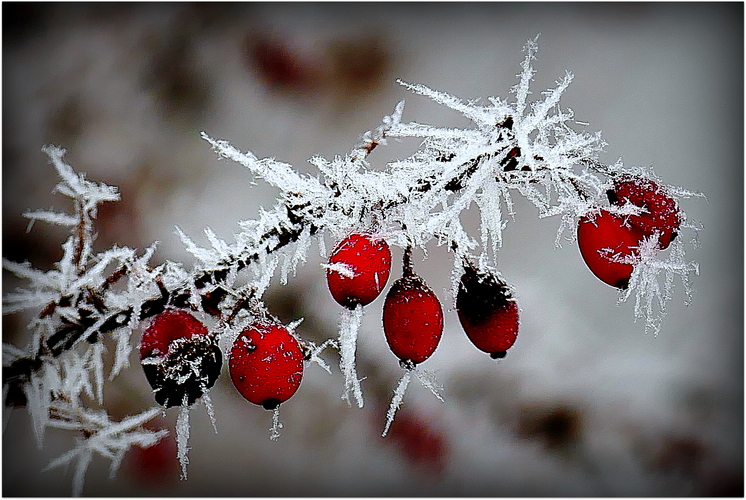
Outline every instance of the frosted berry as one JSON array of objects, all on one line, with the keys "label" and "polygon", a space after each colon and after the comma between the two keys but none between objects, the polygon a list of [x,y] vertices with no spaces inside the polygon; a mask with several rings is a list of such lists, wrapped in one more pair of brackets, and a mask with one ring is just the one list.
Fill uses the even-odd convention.
[{"label": "frosted berry", "polygon": [[213,336],[209,335],[206,327],[191,314],[182,310],[168,309],[156,316],[143,333],[140,345],[140,361],[147,379],[154,391],[156,401],[166,407],[182,405],[186,396],[188,405],[192,404],[210,388],[215,384],[222,366],[222,356]]},{"label": "frosted berry", "polygon": [[333,251],[329,258],[329,265],[339,264],[345,266],[353,276],[347,276],[342,272],[327,268],[327,282],[332,296],[340,304],[353,310],[357,304],[366,305],[376,299],[385,286],[389,277],[391,265],[391,253],[388,245],[383,239],[367,234],[354,233],[342,240]]},{"label": "frosted berry", "polygon": [[471,265],[467,265],[460,280],[456,300],[457,313],[461,324],[468,337],[477,348],[489,354],[495,359],[505,357],[507,351],[515,343],[519,328],[519,312],[517,303],[512,297],[506,283],[491,273],[479,271]]},{"label": "frosted berry", "polygon": [[577,233],[579,247],[582,257],[593,274],[609,285],[622,289],[626,289],[634,267],[630,263],[618,262],[613,260],[636,255],[639,243],[644,236],[644,231],[637,226],[629,224],[626,217],[613,214],[606,210],[601,210],[600,213],[581,217]]},{"label": "frosted berry", "polygon": [[678,229],[682,221],[682,216],[675,200],[667,194],[653,181],[647,178],[625,175],[615,181],[614,189],[607,192],[611,203],[622,206],[629,203],[647,210],[644,214],[629,216],[629,223],[640,228],[646,236],[650,236],[656,231],[660,231],[659,244],[661,249],[667,248],[672,240],[676,237]]},{"label": "frosted berry", "polygon": [[440,340],[443,329],[443,312],[439,301],[435,294],[419,276],[413,273],[401,278],[394,282],[386,297],[383,309],[383,326],[386,339],[391,350],[401,361],[403,366],[409,366],[423,362],[433,354]]},{"label": "frosted berry", "polygon": [[268,322],[255,324],[241,333],[234,342],[229,358],[229,369],[232,380],[239,393],[250,402],[270,410],[287,400],[297,391],[302,379],[304,354],[298,342],[285,327],[277,323]]}]

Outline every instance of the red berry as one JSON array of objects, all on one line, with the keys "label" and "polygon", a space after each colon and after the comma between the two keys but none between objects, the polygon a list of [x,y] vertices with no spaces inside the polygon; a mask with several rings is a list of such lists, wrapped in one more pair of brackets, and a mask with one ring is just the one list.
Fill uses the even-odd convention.
[{"label": "red berry", "polygon": [[493,359],[505,357],[507,351],[515,342],[518,334],[519,324],[519,312],[517,303],[512,297],[506,284],[492,273],[479,272],[473,265],[467,265],[460,280],[456,301],[456,306],[460,322],[469,339],[480,350],[489,353]]},{"label": "red berry", "polygon": [[188,405],[193,404],[205,391],[213,386],[219,376],[222,365],[222,356],[214,338],[208,334],[207,328],[191,314],[182,310],[169,309],[157,315],[143,333],[140,345],[140,360],[147,379],[154,391],[156,401],[166,407],[182,405],[186,395]]},{"label": "red berry", "polygon": [[403,365],[418,364],[429,358],[435,350],[440,340],[443,329],[443,312],[439,301],[435,294],[417,274],[410,274],[398,279],[392,286],[386,297],[383,309],[383,326],[386,339],[392,352],[401,360]]},{"label": "red berry", "polygon": [[449,444],[444,433],[433,426],[430,420],[405,407],[392,425],[388,435],[395,441],[403,454],[412,464],[421,466],[422,470],[435,474],[441,473],[447,464],[449,456]]},{"label": "red berry", "polygon": [[391,253],[388,245],[383,239],[374,237],[369,234],[356,234],[349,236],[340,242],[329,257],[329,264],[344,264],[355,277],[349,277],[342,273],[331,269],[327,269],[327,282],[332,295],[339,304],[352,309],[358,304],[366,305],[374,300],[384,288],[390,274],[391,262]]},{"label": "red berry", "polygon": [[629,223],[639,227],[644,232],[645,236],[650,236],[656,231],[660,231],[659,244],[661,249],[667,248],[672,240],[676,237],[678,229],[682,221],[682,216],[675,200],[667,194],[653,181],[647,178],[624,175],[615,181],[614,189],[607,193],[611,202],[621,206],[630,203],[640,208],[644,208],[647,212],[629,217]]},{"label": "red berry", "polygon": [[629,224],[626,217],[613,214],[605,210],[601,210],[599,215],[591,214],[581,217],[577,234],[580,251],[582,256],[589,268],[599,279],[612,286],[622,289],[627,288],[633,269],[631,264],[612,261],[616,258],[621,258],[637,254],[637,247],[645,233],[637,226]]},{"label": "red berry", "polygon": [[249,401],[268,409],[274,409],[281,403],[289,399],[297,390],[302,380],[304,355],[298,342],[285,327],[276,323],[256,323],[241,333],[234,343],[229,356],[229,369],[233,383],[241,395]]},{"label": "red berry", "polygon": [[[127,454],[126,467],[136,481],[146,486],[166,485],[178,480],[179,462],[177,458],[177,443],[174,435],[170,433],[154,444],[146,448],[134,445]],[[155,426],[152,421],[143,426],[149,430],[158,430],[166,424]]]}]

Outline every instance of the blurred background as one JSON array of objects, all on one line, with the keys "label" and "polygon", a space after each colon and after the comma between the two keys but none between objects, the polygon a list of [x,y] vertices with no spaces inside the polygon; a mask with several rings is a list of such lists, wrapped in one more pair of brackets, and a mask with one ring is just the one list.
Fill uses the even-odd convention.
[{"label": "blurred background", "polygon": [[[535,207],[516,196],[517,215],[505,232],[498,268],[515,289],[522,315],[519,339],[504,360],[496,361],[473,348],[460,328],[450,296],[450,254],[433,245],[426,260],[415,254],[415,267],[440,297],[447,315],[441,346],[425,365],[444,386],[444,404],[414,381],[386,439],[380,437],[391,392],[402,371],[386,345],[380,324],[382,297],[367,307],[358,346],[358,373],[364,377],[365,408],[349,408],[340,397],[343,386],[335,352],[326,353],[333,375],[311,365],[297,394],[281,408],[282,435],[276,443],[268,439],[272,414],[241,399],[225,372],[212,392],[219,433],[215,435],[203,406],[191,411],[189,481],[180,481],[173,437],[146,451],[132,449],[115,479],[108,479],[108,460],[96,457],[86,476],[85,496],[289,496],[414,496],[743,496],[743,149],[743,3],[482,3],[52,4],[3,2],[3,257],[47,269],[60,258],[66,230],[38,223],[27,233],[22,211],[34,208],[70,209],[63,197],[51,193],[58,180],[40,147],[51,143],[68,149],[67,161],[90,179],[119,187],[123,201],[100,208],[97,250],[118,244],[142,249],[159,240],[155,264],[169,259],[192,264],[174,231],[175,224],[203,245],[205,226],[231,242],[239,220],[256,218],[260,206],[271,206],[277,193],[236,164],[216,159],[199,131],[312,173],[307,157],[342,154],[405,98],[404,120],[446,126],[468,125],[458,114],[405,91],[395,80],[420,83],[469,99],[507,95],[520,70],[523,43],[541,32],[533,93],[536,98],[568,70],[576,76],[561,103],[608,142],[602,161],[649,166],[668,183],[704,193],[708,198],[683,201],[688,218],[703,224],[698,247],[688,246],[688,257],[701,263],[690,307],[679,281],[659,336],[645,335],[643,323],[634,321],[633,303],[617,304],[617,293],[588,272],[573,241],[555,249],[556,219],[538,220]],[[3,495],[70,495],[73,469],[40,470],[74,443],[71,433],[48,431],[44,449],[36,448],[27,412],[14,410],[3,436]],[[312,248],[308,262],[285,288],[274,282],[266,303],[284,321],[306,318],[297,333],[316,342],[336,335],[339,308],[326,289],[321,256]],[[132,368],[105,389],[108,411],[118,418],[155,404],[133,351]],[[403,141],[375,151],[369,159],[374,166],[415,151],[417,142]],[[24,317],[3,316],[3,341],[25,346]],[[174,429],[175,409],[153,424]],[[479,218],[474,207],[464,217],[475,229]],[[19,284],[3,273],[5,291]]]}]

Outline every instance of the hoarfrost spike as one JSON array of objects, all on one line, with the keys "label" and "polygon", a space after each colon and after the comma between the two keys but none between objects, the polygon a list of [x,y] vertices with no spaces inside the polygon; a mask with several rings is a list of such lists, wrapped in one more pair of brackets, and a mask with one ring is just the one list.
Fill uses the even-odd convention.
[{"label": "hoarfrost spike", "polygon": [[188,441],[190,432],[189,415],[190,408],[187,402],[187,395],[185,395],[177,418],[176,426],[177,448],[177,454],[181,469],[181,473],[180,477],[183,481],[187,479],[187,466],[189,462],[188,455],[189,448],[188,445]]},{"label": "hoarfrost spike", "polygon": [[218,433],[216,425],[216,418],[214,408],[214,406],[207,390],[207,388],[203,387],[202,391],[202,396],[201,398],[205,406],[213,428],[216,435]]},{"label": "hoarfrost spike", "polygon": [[350,393],[352,393],[357,403],[358,407],[362,408],[364,404],[360,381],[357,375],[355,363],[355,356],[357,337],[362,320],[363,308],[362,304],[357,304],[356,308],[351,310],[346,308],[343,309],[340,319],[340,333],[339,337],[340,355],[340,368],[343,374],[345,382],[345,388],[342,397],[351,405]]},{"label": "hoarfrost spike", "polygon": [[394,391],[394,394],[387,412],[387,420],[382,434],[382,438],[386,436],[393,421],[397,410],[401,406],[405,392],[411,379],[412,370],[407,370],[399,381]]},{"label": "hoarfrost spike", "polygon": [[278,440],[280,436],[280,429],[284,426],[279,420],[279,413],[280,405],[278,405],[273,409],[272,420],[272,426],[270,429],[270,439],[274,441]]}]

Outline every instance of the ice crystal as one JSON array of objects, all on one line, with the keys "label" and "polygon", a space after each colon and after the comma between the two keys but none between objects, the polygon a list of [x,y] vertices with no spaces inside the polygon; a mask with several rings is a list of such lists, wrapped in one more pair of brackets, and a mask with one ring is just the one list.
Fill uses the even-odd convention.
[{"label": "ice crystal", "polygon": [[382,433],[382,437],[386,436],[390,427],[393,422],[396,412],[401,406],[407,388],[411,379],[411,371],[407,370],[396,385],[390,405],[387,411],[386,422],[384,429]]},{"label": "ice crystal", "polygon": [[[117,423],[110,421],[105,411],[92,408],[89,404],[104,405],[106,372],[104,336],[114,341],[115,360],[108,377],[113,378],[127,365],[130,352],[131,318],[139,319],[139,307],[154,296],[152,275],[147,265],[152,249],[139,258],[132,249],[115,247],[98,254],[93,253],[93,223],[99,202],[119,200],[116,188],[89,181],[63,161],[64,149],[49,146],[44,149],[62,180],[54,190],[72,199],[75,211],[73,215],[44,211],[30,211],[23,214],[31,220],[70,226],[72,234],[62,246],[63,256],[55,268],[47,271],[33,269],[29,263],[3,262],[3,268],[29,283],[27,287],[4,295],[3,314],[32,309],[38,313],[29,324],[32,339],[24,348],[3,344],[4,404],[12,386],[23,391],[38,446],[42,446],[46,429],[50,427],[81,432],[84,436],[71,451],[50,462],[48,469],[76,461],[72,493],[80,495],[86,470],[95,452],[112,460],[111,474],[115,473],[125,452],[133,445],[150,446],[167,433],[140,429],[142,424],[154,417],[159,410],[151,409]],[[130,279],[127,291],[113,290],[112,285],[127,273]]]},{"label": "ice crystal", "polygon": [[177,454],[180,465],[181,473],[180,477],[183,481],[187,479],[187,467],[189,462],[188,453],[189,449],[188,445],[188,441],[190,433],[189,414],[191,408],[187,403],[188,398],[185,394],[184,400],[179,409],[176,425]]},{"label": "ice crystal", "polygon": [[315,363],[317,364],[328,373],[331,374],[331,369],[327,363],[323,359],[319,357],[320,353],[328,346],[332,346],[339,349],[339,345],[336,339],[328,339],[318,346],[316,344],[310,341],[304,341],[303,344],[305,345],[308,352],[307,357],[309,363]]},{"label": "ice crystal", "polygon": [[76,461],[73,482],[73,496],[81,496],[85,474],[94,454],[97,453],[111,460],[110,476],[114,476],[126,452],[134,445],[148,447],[155,444],[169,433],[165,430],[155,431],[143,429],[142,425],[160,414],[160,408],[152,408],[137,415],[128,417],[119,422],[111,422],[105,411],[95,411],[72,407],[63,403],[56,403],[53,407],[55,414],[67,417],[53,420],[55,428],[82,430],[86,437],[78,440],[74,448],[49,463],[45,469],[52,469]]},{"label": "ice crystal", "polygon": [[699,265],[695,262],[690,262],[685,259],[684,246],[680,240],[671,242],[667,257],[662,260],[658,246],[658,234],[654,235],[644,239],[639,246],[639,255],[634,261],[634,266],[628,289],[620,292],[620,302],[626,301],[634,291],[635,295],[634,313],[636,318],[641,318],[645,320],[645,332],[652,332],[656,337],[660,332],[662,321],[666,314],[666,306],[673,292],[675,276],[680,275],[687,297],[691,296],[690,276],[699,274]]},{"label": "ice crystal", "polygon": [[355,364],[355,355],[358,332],[362,321],[363,309],[362,304],[357,304],[354,309],[344,308],[340,315],[339,347],[341,360],[340,367],[344,377],[344,391],[342,396],[350,405],[352,402],[349,396],[353,395],[358,406],[362,408],[364,404],[361,386],[357,374]]},{"label": "ice crystal", "polygon": [[280,430],[283,426],[279,419],[280,404],[273,409],[272,418],[272,426],[270,429],[270,439],[275,440],[279,439],[280,435]]},{"label": "ice crystal", "polygon": [[439,400],[443,402],[444,400],[440,394],[442,388],[431,373],[421,369],[419,366],[415,368],[407,368],[404,374],[396,385],[386,416],[386,421],[382,437],[386,436],[394,419],[396,412],[401,406],[407,389],[411,379],[412,374]]}]

